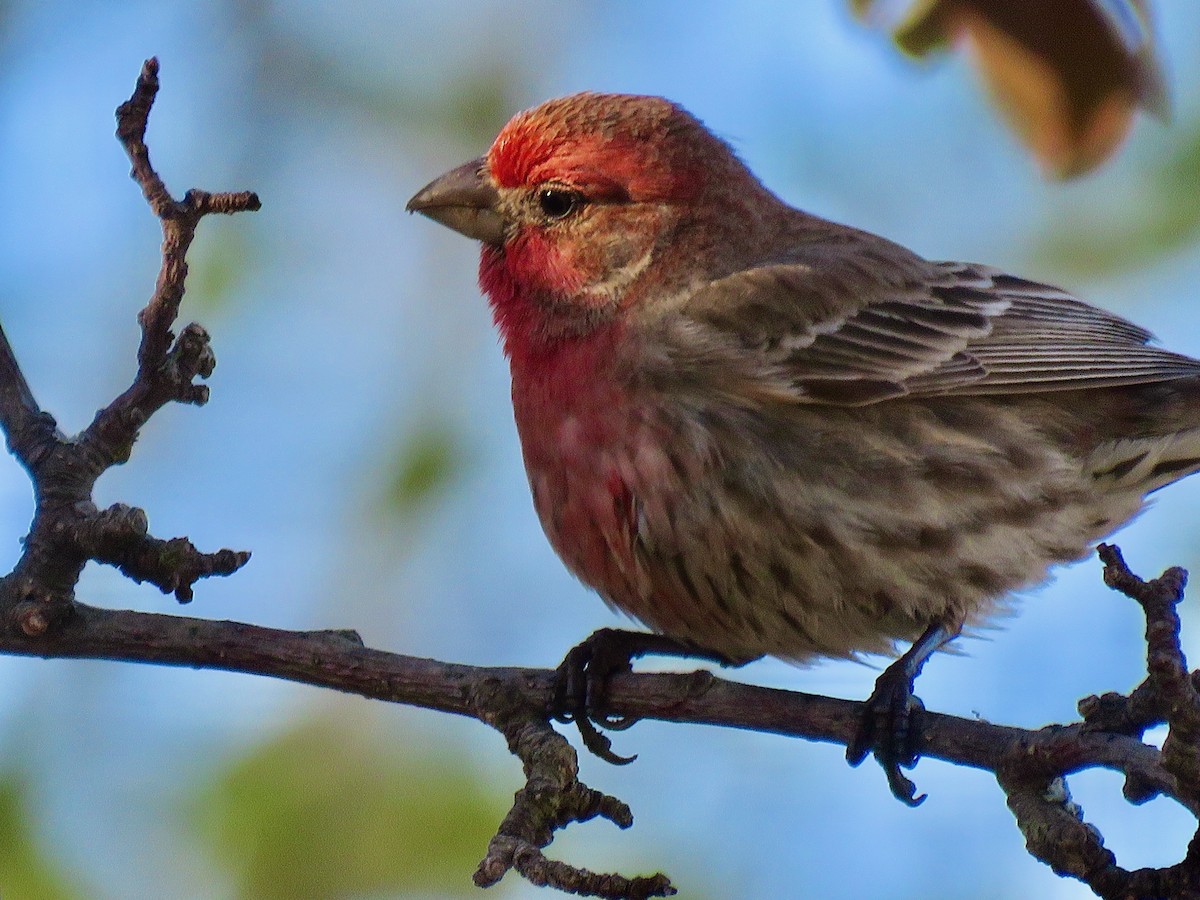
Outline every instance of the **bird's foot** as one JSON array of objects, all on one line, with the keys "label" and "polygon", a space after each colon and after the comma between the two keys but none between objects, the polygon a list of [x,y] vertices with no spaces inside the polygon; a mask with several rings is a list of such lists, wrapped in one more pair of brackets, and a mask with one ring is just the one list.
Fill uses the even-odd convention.
[{"label": "bird's foot", "polygon": [[639,655],[632,639],[653,636],[613,629],[600,629],[569,651],[556,671],[554,718],[560,722],[575,723],[585,747],[596,756],[615,765],[624,765],[633,761],[637,756],[625,757],[612,752],[610,739],[599,730],[596,723],[613,730],[622,730],[631,726],[636,720],[626,717],[615,717],[604,714],[604,699],[608,679],[614,674],[631,670],[631,661]]},{"label": "bird's foot", "polygon": [[723,657],[663,635],[614,629],[600,629],[571,649],[557,669],[553,713],[557,721],[575,724],[586,748],[601,759],[616,765],[624,765],[633,761],[637,756],[624,757],[613,752],[611,741],[600,729],[625,730],[637,722],[637,717],[612,715],[605,710],[608,681],[612,675],[630,671],[632,660],[648,654],[685,657],[700,656],[725,664],[731,663]]},{"label": "bird's foot", "polygon": [[913,692],[913,676],[903,657],[887,668],[876,681],[874,691],[865,704],[856,734],[847,746],[846,757],[851,766],[857,766],[872,753],[886,773],[890,789],[895,797],[911,807],[919,806],[926,798],[925,794],[915,795],[916,785],[901,772],[901,768],[912,769],[919,759],[921,724],[925,706]]},{"label": "bird's foot", "polygon": [[857,732],[847,746],[846,757],[851,766],[858,766],[869,754],[873,754],[885,771],[892,794],[910,807],[919,806],[927,795],[916,796],[914,783],[902,774],[901,768],[913,769],[919,758],[924,706],[914,693],[915,680],[932,654],[955,638],[961,631],[962,621],[937,621],[930,624],[906,652],[884,670],[876,681],[872,694],[865,703]]}]

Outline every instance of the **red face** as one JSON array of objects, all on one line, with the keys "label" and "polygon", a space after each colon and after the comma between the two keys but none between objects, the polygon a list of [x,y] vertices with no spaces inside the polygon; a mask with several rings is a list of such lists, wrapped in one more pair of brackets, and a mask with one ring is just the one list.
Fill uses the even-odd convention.
[{"label": "red face", "polygon": [[496,300],[493,268],[501,265],[517,292],[531,295],[570,316],[573,311],[594,318],[636,302],[639,279],[651,267],[656,245],[667,236],[703,183],[701,169],[672,158],[669,122],[680,113],[667,102],[653,98],[613,98],[587,95],[549,103],[516,117],[501,131],[486,158],[487,171],[500,194],[499,208],[506,223],[504,244],[484,264],[485,287]]},{"label": "red face", "polygon": [[550,101],[513,118],[502,130],[485,157],[434,182],[410,201],[410,207],[484,242],[479,276],[511,354],[570,335],[587,334],[634,309],[656,288],[661,295],[678,289],[676,267],[659,252],[667,247],[694,272],[696,255],[689,256],[689,240],[703,230],[688,228],[705,204],[697,201],[736,170],[744,171],[728,148],[685,111],[661,98],[620,95],[582,94]]}]

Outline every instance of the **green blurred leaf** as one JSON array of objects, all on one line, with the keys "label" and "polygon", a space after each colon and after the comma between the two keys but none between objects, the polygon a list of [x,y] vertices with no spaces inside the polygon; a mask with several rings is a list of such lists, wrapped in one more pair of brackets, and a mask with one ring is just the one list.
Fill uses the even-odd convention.
[{"label": "green blurred leaf", "polygon": [[55,861],[41,850],[31,832],[27,802],[28,789],[23,779],[12,771],[0,776],[0,895],[6,900],[67,900],[84,895],[72,879],[56,868]]},{"label": "green blurred leaf", "polygon": [[250,263],[258,254],[249,244],[249,229],[222,222],[222,228],[209,228],[193,247],[188,261],[187,302],[189,308],[210,314],[226,310]]},{"label": "green blurred leaf", "polygon": [[1151,173],[1148,188],[1136,204],[1132,204],[1122,219],[1087,208],[1057,223],[1052,231],[1041,240],[1035,255],[1040,262],[1071,274],[1093,277],[1102,277],[1149,265],[1200,239],[1200,203],[1197,186],[1200,182],[1200,122],[1196,122],[1178,148]]},{"label": "green blurred leaf", "polygon": [[423,506],[443,493],[463,469],[465,461],[461,439],[447,424],[435,422],[428,424],[407,436],[404,445],[394,454],[395,463],[389,477],[385,496],[387,513],[406,515]]},{"label": "green blurred leaf", "polygon": [[477,150],[485,149],[516,107],[528,78],[525,69],[507,55],[475,60],[471,66],[455,73],[452,78],[431,83],[404,70],[380,71],[352,55],[333,53],[328,47],[305,41],[302,36],[292,35],[274,45],[272,55],[263,61],[266,86],[294,98],[298,92],[340,110],[357,110],[373,123],[400,123],[405,132],[423,131]]},{"label": "green blurred leaf", "polygon": [[941,9],[943,3],[939,0],[921,0],[913,3],[902,21],[898,22],[893,31],[893,37],[898,47],[909,56],[921,57],[946,48],[949,44],[952,36],[947,27]]},{"label": "green blurred leaf", "polygon": [[476,896],[470,878],[506,808],[505,799],[479,780],[471,763],[452,751],[432,755],[428,745],[418,752],[411,744],[384,745],[346,723],[323,720],[279,735],[230,765],[196,796],[194,809],[196,826],[236,883],[237,896],[257,900],[298,900],[413,891],[440,892],[448,896]]}]

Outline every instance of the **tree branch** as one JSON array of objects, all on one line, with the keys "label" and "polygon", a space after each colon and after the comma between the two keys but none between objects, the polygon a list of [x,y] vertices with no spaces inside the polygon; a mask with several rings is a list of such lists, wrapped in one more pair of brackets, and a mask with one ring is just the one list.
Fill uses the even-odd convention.
[{"label": "tree branch", "polygon": [[132,174],[159,219],[163,230],[162,263],[154,292],[139,317],[142,330],[137,373],[131,386],[98,414],[80,436],[69,440],[58,431],[52,418],[39,409],[6,338],[0,333],[0,420],[9,446],[32,477],[36,502],[34,518],[21,557],[12,573],[0,582],[0,604],[24,604],[24,630],[33,633],[70,614],[75,586],[88,559],[117,566],[135,581],[149,581],[184,602],[191,599],[194,581],[215,574],[230,574],[248,561],[249,553],[226,550],[204,554],[183,538],[164,541],[150,536],[144,511],[121,504],[100,512],[91,498],[95,482],[106,469],[127,460],[140,430],[152,414],[170,401],[203,404],[208,398],[207,387],[193,383],[212,374],[215,364],[207,333],[197,324],[187,326],[177,340],[171,330],[185,290],[186,256],[200,219],[210,213],[259,209],[259,200],[253,193],[216,194],[190,190],[181,202],[173,199],[151,165],[144,137],[149,112],[158,88],[158,60],[146,60],[132,97],[117,109],[117,133],[133,164]]},{"label": "tree branch", "polygon": [[162,264],[153,295],[138,317],[143,334],[138,353],[138,373],[131,387],[99,413],[80,438],[81,445],[110,465],[126,461],[142,425],[161,407],[172,401],[203,405],[208,399],[207,387],[194,385],[195,377],[208,378],[216,365],[207,333],[197,324],[187,326],[177,342],[171,330],[184,295],[187,270],[186,257],[200,219],[209,214],[260,210],[260,199],[252,192],[210,194],[199,190],[188,191],[181,202],[174,200],[151,164],[145,138],[149,114],[159,87],[157,58],[145,61],[132,97],[117,108],[117,135],[132,163],[131,177],[138,183],[154,214],[159,218],[163,233]]},{"label": "tree branch", "polygon": [[[548,727],[554,708],[556,673],[552,670],[461,665],[365,648],[354,631],[295,632],[235,622],[102,609],[75,603],[70,617],[32,637],[22,623],[30,604],[19,605],[14,618],[0,623],[0,653],[46,657],[104,659],[216,669],[270,676],[387,701],[475,718],[501,731],[523,761],[529,781],[491,845],[476,877],[480,883],[494,883],[509,865],[540,883],[596,887],[595,896],[665,896],[669,881],[629,879],[628,893],[611,893],[614,877],[553,866],[539,854],[556,828],[600,814],[626,828],[628,808],[578,782],[573,750]],[[1121,772],[1139,787],[1138,802],[1159,794],[1171,796],[1195,813],[1200,812],[1200,798],[1181,793],[1159,750],[1131,736],[1093,730],[1083,723],[1035,731],[929,712],[923,721],[924,756],[996,773],[1033,851],[1060,871],[1083,876],[1060,858],[1073,846],[1044,820],[1072,816],[1062,777],[1091,767]],[[844,745],[858,728],[862,703],[743,684],[700,671],[686,674],[623,674],[612,677],[608,698],[610,712],[621,716],[745,729]],[[1047,846],[1035,851],[1030,832],[1054,835]],[[638,894],[651,881],[659,893]],[[575,873],[561,884],[553,878],[569,871]],[[1089,841],[1091,827],[1079,824]]]},{"label": "tree branch", "polygon": [[52,416],[42,411],[32,394],[6,335],[0,326],[0,427],[4,432],[9,450],[30,474],[52,446],[63,439]]},{"label": "tree branch", "polygon": [[[0,423],[12,451],[33,480],[37,505],[23,553],[12,573],[0,579],[0,653],[59,658],[89,658],[218,669],[275,677],[477,719],[502,733],[527,776],[475,875],[476,884],[491,885],[512,868],[531,881],[594,897],[641,898],[675,893],[666,875],[632,877],[596,873],[549,859],[543,853],[558,829],[599,816],[625,829],[633,823],[628,805],[579,782],[576,751],[549,723],[556,710],[556,673],[551,670],[473,667],[368,649],[354,631],[286,631],[237,622],[99,609],[75,601],[75,586],[85,562],[96,559],[187,601],[198,578],[232,574],[250,558],[244,551],[199,552],[186,538],[152,538],[144,511],[121,503],[98,511],[91,490],[102,471],[127,460],[139,432],[153,413],[169,402],[203,404],[215,362],[207,333],[194,323],[172,334],[185,289],[186,255],[201,217],[259,208],[252,193],[211,194],[193,190],[176,202],[151,165],[144,132],[158,86],[156,60],[148,60],[130,99],[119,108],[117,133],[132,162],[132,174],[163,227],[162,265],[152,297],[139,316],[142,332],[135,380],[75,439],[64,437],[35,401],[6,338],[0,330]],[[1148,678],[1128,696],[1110,694],[1081,701],[1081,722],[1033,731],[929,712],[921,717],[923,756],[994,772],[1032,852],[1060,873],[1083,879],[1102,897],[1200,896],[1200,831],[1176,866],[1131,872],[1121,868],[1070,800],[1065,777],[1087,768],[1108,768],[1126,775],[1125,796],[1133,803],[1168,795],[1200,818],[1200,675],[1188,672],[1180,646],[1176,606],[1183,593],[1184,573],[1176,568],[1147,583],[1130,573],[1115,547],[1101,547],[1106,583],[1140,602],[1147,618]],[[844,745],[855,734],[862,712],[861,703],[735,683],[702,671],[688,674],[616,674],[608,684],[606,714],[631,722],[644,718],[754,730]],[[1162,751],[1140,740],[1146,727],[1165,721],[1170,731]]]}]

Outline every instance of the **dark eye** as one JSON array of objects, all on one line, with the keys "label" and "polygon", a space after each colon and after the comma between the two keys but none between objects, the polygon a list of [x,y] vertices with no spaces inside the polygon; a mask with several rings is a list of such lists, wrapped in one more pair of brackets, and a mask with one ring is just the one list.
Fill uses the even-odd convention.
[{"label": "dark eye", "polygon": [[540,209],[547,218],[554,220],[562,219],[578,209],[584,202],[583,195],[571,189],[562,187],[548,186],[539,190],[536,198]]}]

